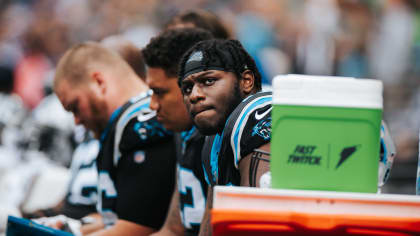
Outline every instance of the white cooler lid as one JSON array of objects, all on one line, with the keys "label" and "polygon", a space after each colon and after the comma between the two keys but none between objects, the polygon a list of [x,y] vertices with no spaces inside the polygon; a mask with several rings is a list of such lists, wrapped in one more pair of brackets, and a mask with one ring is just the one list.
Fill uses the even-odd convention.
[{"label": "white cooler lid", "polygon": [[382,94],[383,88],[382,81],[370,79],[358,79],[349,77],[317,76],[291,74],[276,76],[273,80],[273,104],[290,105],[327,106],[330,107],[341,107],[364,108],[382,109],[383,105],[383,99]]}]

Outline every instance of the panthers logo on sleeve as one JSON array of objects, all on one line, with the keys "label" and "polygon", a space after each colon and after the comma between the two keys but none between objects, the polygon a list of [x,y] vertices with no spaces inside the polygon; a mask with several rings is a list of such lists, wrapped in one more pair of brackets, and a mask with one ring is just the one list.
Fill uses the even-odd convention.
[{"label": "panthers logo on sleeve", "polygon": [[233,152],[235,165],[238,169],[238,164],[242,157],[244,157],[249,154],[255,149],[266,143],[270,142],[271,138],[271,121],[272,99],[272,92],[260,92],[245,99],[233,112],[229,118],[226,126],[224,130],[224,139],[230,140],[230,146]]},{"label": "panthers logo on sleeve", "polygon": [[151,120],[143,122],[139,122],[135,123],[134,128],[134,129],[137,133],[139,136],[140,140],[144,141],[153,136],[164,137],[167,133],[167,132],[160,123],[159,123],[154,119],[155,120]]},{"label": "panthers logo on sleeve", "polygon": [[271,138],[271,122],[272,96],[272,92],[259,92],[244,99],[234,110],[229,117],[225,125],[223,132],[207,139],[202,154],[202,158],[207,182],[213,186],[217,184],[222,185],[240,185],[240,176],[238,168],[239,161],[244,157],[253,152],[254,149],[270,142]]},{"label": "panthers logo on sleeve", "polygon": [[130,150],[134,147],[146,147],[159,140],[172,137],[172,133],[164,128],[156,119],[156,112],[149,109],[150,100],[150,96],[148,92],[146,95],[136,97],[130,100],[131,105],[125,109],[118,120],[116,127],[114,145],[114,163],[116,166],[121,156],[121,150]]},{"label": "panthers logo on sleeve", "polygon": [[270,140],[271,138],[271,117],[268,118],[260,121],[254,126],[252,133],[252,136],[258,135],[259,136],[265,140]]}]

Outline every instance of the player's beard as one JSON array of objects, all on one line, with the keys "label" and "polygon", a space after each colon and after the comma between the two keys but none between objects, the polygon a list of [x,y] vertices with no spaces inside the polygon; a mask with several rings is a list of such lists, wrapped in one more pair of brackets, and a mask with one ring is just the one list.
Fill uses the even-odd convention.
[{"label": "player's beard", "polygon": [[200,133],[204,135],[213,135],[217,133],[222,133],[223,130],[229,116],[234,110],[241,102],[243,99],[243,97],[239,87],[239,81],[236,81],[234,86],[230,94],[231,94],[228,100],[225,107],[222,111],[223,114],[219,117],[211,120],[207,122],[204,122],[199,125],[196,125]]},{"label": "player's beard", "polygon": [[90,129],[95,134],[95,138],[99,139],[101,134],[105,130],[109,120],[108,116],[107,118],[106,106],[105,104],[97,101],[90,103],[90,108],[92,115],[92,119],[90,122],[88,129]]}]

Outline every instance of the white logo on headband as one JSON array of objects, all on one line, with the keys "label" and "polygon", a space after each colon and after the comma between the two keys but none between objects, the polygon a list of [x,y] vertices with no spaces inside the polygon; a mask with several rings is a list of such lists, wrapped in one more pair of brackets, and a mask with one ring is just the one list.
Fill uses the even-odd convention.
[{"label": "white logo on headband", "polygon": [[193,62],[191,61],[196,61],[200,62],[203,58],[203,53],[201,51],[197,51],[192,54],[191,55],[187,61],[186,63]]}]

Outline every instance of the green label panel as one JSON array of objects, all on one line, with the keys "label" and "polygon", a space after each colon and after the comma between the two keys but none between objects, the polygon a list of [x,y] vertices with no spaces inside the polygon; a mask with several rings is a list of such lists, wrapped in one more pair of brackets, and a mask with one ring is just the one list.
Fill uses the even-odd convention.
[{"label": "green label panel", "polygon": [[381,110],[338,108],[283,106],[275,105],[273,111],[271,150],[272,187],[277,188],[321,190],[364,192],[377,192],[377,182],[379,155],[379,141],[381,114]]}]

